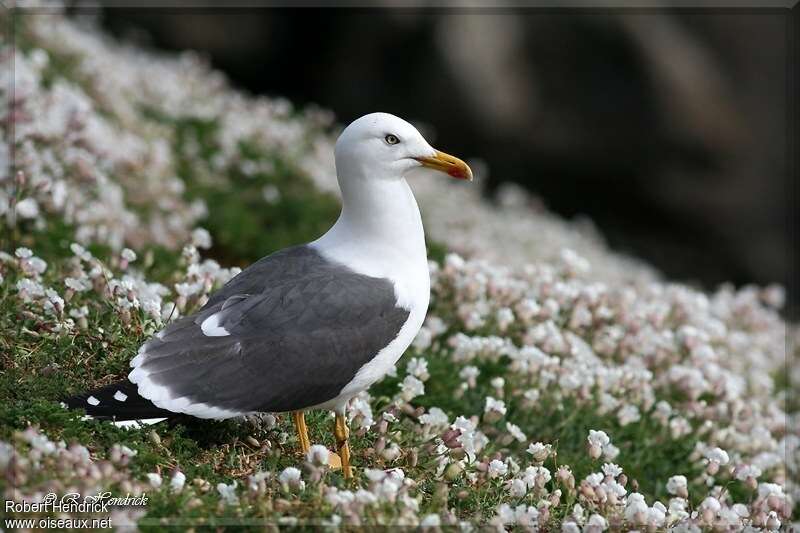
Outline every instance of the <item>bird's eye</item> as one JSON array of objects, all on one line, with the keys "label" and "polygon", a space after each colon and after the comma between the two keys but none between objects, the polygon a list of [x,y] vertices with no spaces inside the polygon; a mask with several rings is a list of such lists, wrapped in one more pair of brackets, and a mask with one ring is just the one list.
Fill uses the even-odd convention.
[{"label": "bird's eye", "polygon": [[398,137],[392,134],[388,134],[385,138],[385,142],[390,145],[394,145],[399,143],[400,141]]}]

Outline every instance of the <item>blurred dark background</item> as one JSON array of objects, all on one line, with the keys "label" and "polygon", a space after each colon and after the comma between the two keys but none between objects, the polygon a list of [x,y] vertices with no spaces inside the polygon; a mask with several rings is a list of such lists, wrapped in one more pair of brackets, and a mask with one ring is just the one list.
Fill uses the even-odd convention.
[{"label": "blurred dark background", "polygon": [[378,109],[433,126],[436,145],[450,152],[483,159],[489,166],[487,195],[502,181],[516,181],[543,199],[548,208],[568,218],[583,214],[594,220],[614,248],[647,259],[668,276],[712,287],[723,281],[792,284],[791,296],[798,296],[792,275],[798,258],[796,180],[789,156],[797,154],[788,134],[797,117],[790,74],[797,71],[796,37],[797,10],[567,10],[301,9],[112,9],[102,12],[102,23],[115,35],[160,49],[200,51],[235,84],[252,92],[284,96],[300,105],[314,103],[334,111],[341,124]]}]

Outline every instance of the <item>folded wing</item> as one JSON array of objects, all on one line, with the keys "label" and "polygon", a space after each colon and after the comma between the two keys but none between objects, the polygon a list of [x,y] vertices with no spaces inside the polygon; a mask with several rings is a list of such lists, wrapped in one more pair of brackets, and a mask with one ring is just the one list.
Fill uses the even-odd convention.
[{"label": "folded wing", "polygon": [[288,249],[263,259],[241,273],[215,294],[199,312],[176,321],[143,345],[131,366],[130,380],[138,385],[138,392],[159,408],[206,418],[224,418],[255,411],[289,411],[317,405],[333,399],[353,378],[359,369],[395,338],[409,317],[409,310],[397,306],[394,288],[390,281],[358,274],[341,265],[326,260],[312,248],[304,246]]}]

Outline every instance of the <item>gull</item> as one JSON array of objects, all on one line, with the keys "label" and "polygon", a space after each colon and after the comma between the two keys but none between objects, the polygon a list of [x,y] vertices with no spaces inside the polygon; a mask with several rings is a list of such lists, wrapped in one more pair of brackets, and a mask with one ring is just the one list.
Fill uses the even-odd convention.
[{"label": "gull", "polygon": [[132,362],[128,379],[66,399],[67,407],[84,409],[88,417],[113,420],[120,424],[158,421],[180,415],[208,419],[228,419],[258,412],[291,412],[303,453],[311,448],[303,412],[314,408],[335,412],[334,434],[338,455],[333,456],[347,479],[352,476],[346,408],[349,401],[384,376],[404,353],[422,326],[429,305],[430,282],[424,232],[420,212],[405,176],[419,168],[433,169],[459,179],[472,180],[472,172],[464,161],[433,148],[411,124],[388,113],[371,113],[356,120],[343,130],[335,145],[335,161],[343,208],[335,224],[317,240],[275,252],[250,265],[212,295],[201,309],[170,324],[142,345]]}]

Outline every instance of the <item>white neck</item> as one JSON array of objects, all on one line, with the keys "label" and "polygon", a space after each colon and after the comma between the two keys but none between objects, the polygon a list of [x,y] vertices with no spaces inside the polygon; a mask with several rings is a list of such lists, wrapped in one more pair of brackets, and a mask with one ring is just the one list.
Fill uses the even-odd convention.
[{"label": "white neck", "polygon": [[338,220],[328,232],[311,244],[325,256],[344,264],[365,275],[392,279],[400,294],[409,289],[416,294],[425,293],[426,307],[429,281],[424,232],[418,207],[412,192],[405,179],[361,178],[339,178],[342,195],[342,211]]}]

